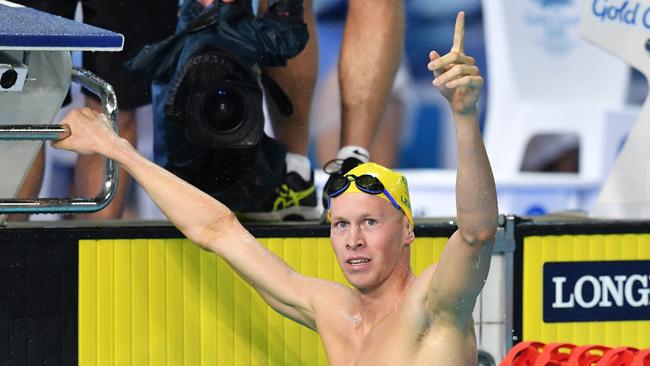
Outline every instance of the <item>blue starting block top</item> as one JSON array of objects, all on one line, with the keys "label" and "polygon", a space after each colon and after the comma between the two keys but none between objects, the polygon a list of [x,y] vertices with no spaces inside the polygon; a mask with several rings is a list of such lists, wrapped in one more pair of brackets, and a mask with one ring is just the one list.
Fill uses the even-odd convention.
[{"label": "blue starting block top", "polygon": [[43,50],[98,51],[119,51],[123,49],[124,35],[93,26],[43,12],[6,1],[0,0],[0,50]]}]

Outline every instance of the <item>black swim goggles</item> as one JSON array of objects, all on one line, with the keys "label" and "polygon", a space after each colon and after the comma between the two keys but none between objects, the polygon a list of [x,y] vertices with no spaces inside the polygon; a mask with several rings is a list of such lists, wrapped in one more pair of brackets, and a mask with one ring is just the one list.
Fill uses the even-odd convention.
[{"label": "black swim goggles", "polygon": [[402,209],[391,195],[385,188],[385,187],[379,179],[373,176],[366,174],[359,176],[357,176],[350,174],[343,176],[338,176],[333,179],[327,187],[326,191],[328,210],[331,205],[331,199],[336,197],[345,192],[353,180],[355,183],[357,188],[362,192],[374,195],[382,194],[383,193],[388,199],[398,210],[402,211]]}]

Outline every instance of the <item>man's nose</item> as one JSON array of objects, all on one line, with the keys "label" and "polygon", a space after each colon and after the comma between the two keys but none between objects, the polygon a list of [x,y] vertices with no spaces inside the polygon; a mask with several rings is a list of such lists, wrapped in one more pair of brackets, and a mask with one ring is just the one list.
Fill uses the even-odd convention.
[{"label": "man's nose", "polygon": [[349,249],[357,249],[365,245],[365,242],[362,234],[360,228],[356,227],[354,227],[350,230],[348,239],[346,244],[346,248]]},{"label": "man's nose", "polygon": [[358,241],[353,241],[355,242],[350,242],[346,244],[346,248],[349,249],[356,249],[362,247],[364,244],[362,242]]}]

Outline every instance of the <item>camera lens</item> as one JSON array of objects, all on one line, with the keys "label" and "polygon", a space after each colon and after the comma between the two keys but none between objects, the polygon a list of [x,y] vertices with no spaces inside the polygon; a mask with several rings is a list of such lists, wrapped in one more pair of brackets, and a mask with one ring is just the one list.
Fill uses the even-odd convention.
[{"label": "camera lens", "polygon": [[207,121],[212,128],[221,132],[226,132],[234,129],[244,122],[245,116],[245,111],[244,98],[238,92],[224,88],[220,88],[213,91],[206,95],[202,108],[201,107],[202,120]]}]

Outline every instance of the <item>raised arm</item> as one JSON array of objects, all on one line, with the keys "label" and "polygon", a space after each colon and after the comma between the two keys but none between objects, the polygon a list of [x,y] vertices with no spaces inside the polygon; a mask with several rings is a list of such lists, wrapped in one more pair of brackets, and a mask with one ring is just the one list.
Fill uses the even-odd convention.
[{"label": "raised arm", "polygon": [[113,132],[106,117],[88,108],[74,110],[63,119],[61,123],[70,126],[71,136],[54,143],[53,147],[75,151],[81,154],[100,154],[116,161],[143,187],[166,216],[186,237],[203,248],[214,252],[223,258],[248,282],[255,287],[270,305],[283,314],[303,324],[315,328],[310,299],[319,280],[304,277],[295,272],[285,263],[260,244],[239,222],[233,213],[223,204],[143,157],[126,140],[122,139]]},{"label": "raised arm", "polygon": [[471,315],[477,296],[481,290],[488,274],[494,237],[497,227],[498,213],[495,184],[490,165],[480,132],[478,121],[477,102],[483,82],[473,58],[464,54],[464,12],[457,15],[453,46],[448,54],[441,56],[436,52],[431,52],[428,68],[434,73],[435,78],[433,83],[449,102],[452,112],[456,129],[457,159],[456,196],[458,230],[452,236],[446,246],[431,280],[428,296],[428,304],[434,312],[449,315],[449,319],[464,327]]}]

